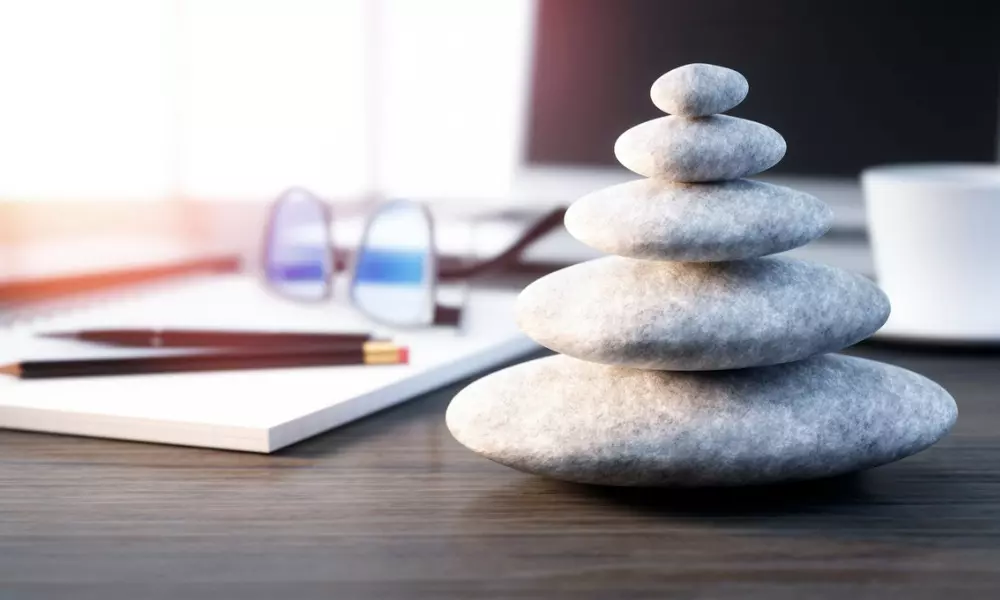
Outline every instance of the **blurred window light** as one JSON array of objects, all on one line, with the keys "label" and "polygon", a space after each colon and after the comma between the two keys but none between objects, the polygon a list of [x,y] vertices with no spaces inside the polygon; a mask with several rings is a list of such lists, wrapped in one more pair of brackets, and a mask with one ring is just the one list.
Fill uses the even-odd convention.
[{"label": "blurred window light", "polygon": [[505,194],[521,155],[522,117],[527,99],[534,2],[526,0],[383,0],[379,32],[382,82],[380,88],[379,171],[388,193],[479,197]]},{"label": "blurred window light", "polygon": [[329,196],[360,192],[366,183],[365,46],[365,0],[191,0],[182,3],[180,23],[179,112],[180,143],[178,173],[185,195],[201,198],[250,197],[298,184]]},{"label": "blurred window light", "polygon": [[167,1],[101,0],[0,0],[0,199],[135,198],[163,197],[171,183],[169,147],[170,87],[164,75],[169,60],[167,46],[170,11]]},{"label": "blurred window light", "polygon": [[297,184],[331,198],[354,197],[369,189],[420,196],[503,193],[519,157],[532,0],[93,0],[0,0],[0,200],[65,199],[260,199]]}]

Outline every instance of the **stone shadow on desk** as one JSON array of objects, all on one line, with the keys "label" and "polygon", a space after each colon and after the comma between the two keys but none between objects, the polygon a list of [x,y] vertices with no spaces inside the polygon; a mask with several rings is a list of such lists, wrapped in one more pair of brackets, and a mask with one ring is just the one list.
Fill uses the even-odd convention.
[{"label": "stone shadow on desk", "polygon": [[470,510],[475,511],[481,508],[488,512],[517,512],[530,511],[541,503],[586,507],[587,512],[612,517],[627,513],[633,515],[697,520],[724,517],[737,519],[812,513],[821,513],[831,507],[860,505],[872,500],[866,488],[863,474],[850,474],[821,480],[745,487],[689,488],[614,487],[564,482],[526,475],[515,484],[493,490],[481,497]]},{"label": "stone shadow on desk", "polygon": [[677,517],[706,518],[722,517],[733,518],[745,517],[784,516],[796,514],[821,513],[833,507],[863,505],[873,498],[866,485],[866,477],[862,472],[809,481],[737,487],[663,488],[613,487],[566,484],[575,486],[575,492],[608,504],[624,507],[644,513]]},{"label": "stone shadow on desk", "polygon": [[949,463],[946,452],[934,452],[932,456],[915,458],[869,471],[810,481],[734,488],[649,488],[607,487],[560,482],[529,476],[503,488],[494,488],[467,507],[466,519],[498,514],[520,514],[540,508],[553,516],[562,511],[575,511],[583,522],[612,524],[640,521],[651,533],[662,526],[667,533],[674,528],[720,529],[743,534],[780,534],[827,537],[847,542],[867,541],[919,543],[948,548],[995,550],[1000,533],[1000,481],[986,469],[964,468]]}]

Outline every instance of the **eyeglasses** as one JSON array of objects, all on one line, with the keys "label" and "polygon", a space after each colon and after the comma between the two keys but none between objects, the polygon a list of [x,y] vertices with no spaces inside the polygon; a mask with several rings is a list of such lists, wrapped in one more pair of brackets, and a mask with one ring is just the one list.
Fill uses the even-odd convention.
[{"label": "eyeglasses", "polygon": [[327,301],[334,294],[334,279],[337,272],[350,271],[348,298],[353,306],[373,321],[395,327],[412,327],[461,324],[462,307],[443,304],[438,299],[440,283],[464,283],[469,279],[493,272],[520,269],[523,251],[537,240],[562,224],[565,208],[554,209],[526,230],[514,243],[495,258],[470,264],[454,263],[447,265],[437,250],[434,219],[425,204],[409,200],[395,200],[379,204],[367,217],[359,245],[353,253],[343,252],[334,246],[334,217],[331,206],[302,188],[292,188],[283,193],[273,204],[265,231],[262,263],[265,280],[270,288],[287,299],[305,302]]}]

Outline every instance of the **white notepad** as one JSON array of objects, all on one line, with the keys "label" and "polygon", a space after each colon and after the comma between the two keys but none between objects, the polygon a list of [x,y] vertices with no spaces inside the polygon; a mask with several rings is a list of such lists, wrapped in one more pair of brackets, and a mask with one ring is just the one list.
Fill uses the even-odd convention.
[{"label": "white notepad", "polygon": [[[0,427],[15,429],[267,453],[532,352],[539,347],[518,331],[513,318],[514,291],[474,290],[468,296],[463,328],[438,328],[401,331],[373,329],[410,348],[410,365],[331,367],[41,380],[20,380],[0,376]],[[32,332],[116,327],[209,328],[323,332],[372,331],[373,326],[342,301],[303,306],[274,297],[250,278],[233,276],[193,282],[43,318],[32,319],[0,330],[0,363],[33,359],[93,356],[136,355],[136,349],[118,349],[32,337]]]}]

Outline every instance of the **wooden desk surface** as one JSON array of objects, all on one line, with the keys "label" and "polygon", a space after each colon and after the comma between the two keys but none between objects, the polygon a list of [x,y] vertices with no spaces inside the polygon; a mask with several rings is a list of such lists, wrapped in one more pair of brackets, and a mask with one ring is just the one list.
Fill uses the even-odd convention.
[{"label": "wooden desk surface", "polygon": [[444,427],[443,412],[457,385],[269,456],[0,431],[0,598],[326,598],[662,598],[671,593],[688,598],[1000,598],[1000,354],[915,353],[867,346],[856,353],[903,365],[936,379],[954,394],[961,410],[957,427],[940,445],[910,459],[860,475],[814,483],[746,490],[696,492],[602,489],[552,482],[519,473],[477,457],[457,444]]}]

